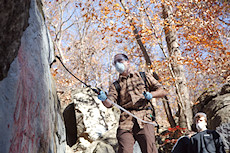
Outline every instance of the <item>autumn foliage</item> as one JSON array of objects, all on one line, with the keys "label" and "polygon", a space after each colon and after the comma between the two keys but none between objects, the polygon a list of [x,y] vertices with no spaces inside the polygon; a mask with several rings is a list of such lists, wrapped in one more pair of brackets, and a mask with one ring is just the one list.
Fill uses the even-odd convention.
[{"label": "autumn foliage", "polygon": [[[80,79],[90,85],[100,87],[107,92],[109,85],[116,79],[117,75],[112,65],[112,59],[113,55],[119,52],[126,53],[130,58],[132,63],[132,67],[140,71],[146,70],[145,61],[141,51],[135,39],[134,31],[134,24],[137,29],[143,43],[152,61],[152,69],[161,77],[161,82],[167,90],[171,108],[175,117],[178,107],[178,97],[175,88],[175,82],[178,78],[173,77],[170,72],[169,65],[173,62],[167,49],[164,30],[164,26],[169,24],[162,19],[162,3],[166,3],[166,1],[148,0],[129,0],[125,1],[126,11],[122,5],[120,0],[87,0],[83,1],[61,0],[51,1],[47,0],[43,0],[46,22],[53,40],[56,55],[60,56],[65,64],[69,69],[73,73]],[[176,31],[181,56],[177,58],[177,62],[183,65],[190,97],[193,105],[198,97],[202,92],[208,89],[219,89],[225,81],[225,79],[229,74],[230,69],[229,22],[229,1],[215,1],[211,0],[205,1],[190,1],[180,0],[178,1],[167,1],[167,5],[171,5],[172,7],[174,25],[172,26]],[[52,73],[57,83],[58,92],[62,101],[62,106],[70,102],[70,89],[84,86],[81,83],[68,74],[57,61],[52,67]],[[157,119],[164,125],[168,125],[163,108],[161,100],[157,101]],[[177,130],[182,130],[177,127]]]},{"label": "autumn foliage", "polygon": [[189,131],[185,128],[182,128],[178,126],[175,127],[171,128],[168,128],[166,131],[162,132],[158,138],[161,140],[159,141],[158,139],[159,148],[159,152],[171,152],[171,150],[181,136],[183,136]]}]

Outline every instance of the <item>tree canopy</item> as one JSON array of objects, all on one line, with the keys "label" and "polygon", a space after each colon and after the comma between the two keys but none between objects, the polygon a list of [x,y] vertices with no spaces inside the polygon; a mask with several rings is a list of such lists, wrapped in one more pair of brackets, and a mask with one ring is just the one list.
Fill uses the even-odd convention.
[{"label": "tree canopy", "polygon": [[[135,37],[134,29],[135,27],[145,48],[152,62],[151,68],[160,76],[161,82],[169,94],[169,99],[171,108],[174,115],[178,108],[178,92],[176,92],[176,81],[180,76],[173,76],[170,70],[170,64],[180,64],[183,66],[189,95],[192,105],[196,105],[198,96],[204,91],[210,88],[214,90],[219,88],[224,83],[225,79],[230,73],[230,53],[229,38],[230,34],[229,30],[230,20],[229,1],[225,0],[190,0],[188,1],[182,0],[175,1],[157,0],[85,0],[80,2],[71,0],[59,0],[53,1],[47,0],[43,0],[46,22],[51,34],[55,48],[55,54],[61,57],[66,66],[80,79],[90,85],[99,87],[106,91],[109,85],[118,77],[112,65],[112,57],[117,53],[124,53],[128,55],[134,68],[141,71],[146,69],[145,60]],[[68,74],[57,61],[52,67],[52,73],[57,82],[57,87],[63,103],[68,103],[70,99],[69,90],[73,88],[82,87],[81,83]],[[168,6],[171,8],[173,25],[170,25],[175,32],[178,45],[181,55],[175,58],[168,50],[166,37],[167,29],[164,28],[170,24],[163,18],[163,6]],[[160,110],[164,110],[160,101],[156,107]],[[167,120],[162,119],[164,123],[167,124]],[[158,111],[158,113],[163,113],[163,111]]]}]

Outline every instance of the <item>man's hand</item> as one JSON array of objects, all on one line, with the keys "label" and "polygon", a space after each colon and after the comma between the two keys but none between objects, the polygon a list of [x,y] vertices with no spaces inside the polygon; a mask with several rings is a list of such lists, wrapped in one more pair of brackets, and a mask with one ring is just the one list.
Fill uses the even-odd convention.
[{"label": "man's hand", "polygon": [[104,101],[108,98],[107,97],[104,91],[100,91],[100,94],[98,95],[98,99],[102,101]]},{"label": "man's hand", "polygon": [[143,94],[147,100],[151,100],[153,97],[151,93],[149,92],[144,92]]}]

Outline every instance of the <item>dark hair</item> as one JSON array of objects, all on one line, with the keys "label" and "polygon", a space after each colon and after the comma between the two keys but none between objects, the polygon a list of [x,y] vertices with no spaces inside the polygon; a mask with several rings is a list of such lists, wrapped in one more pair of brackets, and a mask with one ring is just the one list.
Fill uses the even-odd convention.
[{"label": "dark hair", "polygon": [[129,60],[127,56],[128,55],[123,54],[119,53],[121,54],[116,54],[114,57],[113,63],[115,66],[116,62],[120,62],[124,60],[124,61],[128,61]]},{"label": "dark hair", "polygon": [[123,54],[121,54],[122,56],[128,60],[129,60],[127,55]]},{"label": "dark hair", "polygon": [[120,56],[122,56],[127,60],[129,60],[127,55],[126,55],[122,53],[118,53],[120,54],[116,54],[114,57],[122,55]]}]

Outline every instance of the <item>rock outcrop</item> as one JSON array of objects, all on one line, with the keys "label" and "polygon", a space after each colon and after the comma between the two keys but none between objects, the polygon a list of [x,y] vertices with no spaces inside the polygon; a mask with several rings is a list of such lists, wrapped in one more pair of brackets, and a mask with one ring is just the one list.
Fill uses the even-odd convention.
[{"label": "rock outcrop", "polygon": [[215,129],[220,133],[224,140],[225,144],[227,150],[229,150],[230,142],[230,84],[226,83],[221,89],[220,91],[215,91],[209,90],[203,93],[198,99],[199,103],[193,107],[193,110],[194,114],[200,111],[206,113],[207,115],[208,121],[208,128],[211,129]]},{"label": "rock outcrop", "polygon": [[1,9],[0,18],[0,47],[0,77],[0,81],[7,76],[7,73],[10,67],[10,65],[13,61],[16,56],[17,56],[19,48],[21,43],[21,39],[23,32],[26,28],[28,25],[29,12],[30,4],[30,0],[9,0],[7,1],[1,1],[0,4],[0,11]]},{"label": "rock outcrop", "polygon": [[[98,100],[96,95],[91,89],[87,88],[77,89],[72,92],[73,103],[69,104],[65,109],[63,113],[66,128],[67,144],[71,146],[71,149],[75,152],[94,153],[92,152],[105,153],[114,153],[117,148],[116,130],[117,130],[120,111],[115,107],[108,109],[102,104],[100,100]],[[74,117],[73,115],[74,112]]]},{"label": "rock outcrop", "polygon": [[61,116],[60,107],[51,73],[50,72],[50,64],[54,59],[53,45],[45,23],[40,0],[16,0],[12,1],[0,1],[1,11],[1,25],[0,32],[1,36],[0,41],[0,91],[0,136],[0,153],[64,153],[66,149],[65,134],[65,130],[64,123]]},{"label": "rock outcrop", "polygon": [[[118,144],[116,136],[116,132],[118,127],[118,123],[120,116],[120,111],[118,108],[114,107],[108,109],[104,106],[100,100],[98,100],[97,95],[89,88],[84,88],[80,89],[72,90],[72,100],[73,102],[66,107],[63,112],[66,130],[66,136],[67,144],[71,147],[67,147],[67,153],[115,153],[118,149]],[[133,153],[141,153],[140,146],[136,141],[133,148]]]}]

